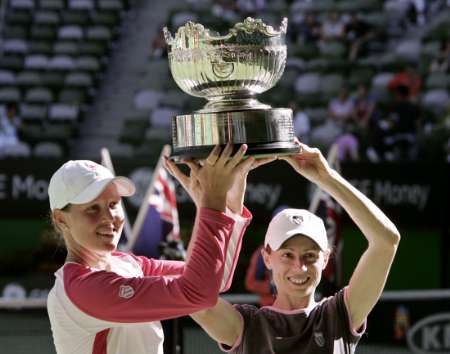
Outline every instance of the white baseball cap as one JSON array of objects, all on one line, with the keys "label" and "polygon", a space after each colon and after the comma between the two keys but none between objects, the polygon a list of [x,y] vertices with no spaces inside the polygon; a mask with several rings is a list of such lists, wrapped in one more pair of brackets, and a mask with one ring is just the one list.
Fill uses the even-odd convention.
[{"label": "white baseball cap", "polygon": [[110,170],[101,165],[89,160],[70,160],[62,165],[52,176],[49,184],[48,191],[51,210],[63,208],[69,204],[83,204],[91,201],[98,197],[110,182],[115,183],[118,191],[121,196],[132,196],[135,192],[135,188],[134,184],[130,179],[121,176],[115,177]]},{"label": "white baseball cap", "polygon": [[278,250],[284,242],[293,236],[298,235],[303,235],[315,241],[322,251],[328,251],[328,240],[325,226],[322,219],[305,209],[295,209],[289,208],[281,211],[270,221],[265,238],[264,246],[269,245],[272,250]]}]

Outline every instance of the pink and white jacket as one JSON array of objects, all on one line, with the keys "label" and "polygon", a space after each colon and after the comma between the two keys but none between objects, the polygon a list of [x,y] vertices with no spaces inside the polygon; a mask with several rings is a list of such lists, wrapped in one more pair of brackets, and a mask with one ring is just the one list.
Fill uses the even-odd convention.
[{"label": "pink and white jacket", "polygon": [[246,208],[242,216],[201,208],[198,213],[193,232],[198,233],[189,262],[161,261],[119,252],[113,252],[110,271],[96,269],[76,263],[67,263],[55,273],[56,278],[55,283],[48,296],[47,307],[57,354],[136,354],[153,353],[162,354],[163,333],[160,320],[183,316],[215,305],[219,291],[229,287],[236,264],[243,234],[251,219],[250,213]]}]

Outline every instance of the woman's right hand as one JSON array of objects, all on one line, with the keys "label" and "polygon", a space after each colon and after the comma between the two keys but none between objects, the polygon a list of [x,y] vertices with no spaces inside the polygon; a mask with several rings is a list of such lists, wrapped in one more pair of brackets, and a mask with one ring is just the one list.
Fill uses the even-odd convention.
[{"label": "woman's right hand", "polygon": [[227,144],[223,150],[216,145],[202,165],[199,161],[188,160],[183,162],[190,168],[190,173],[188,177],[171,161],[166,158],[165,165],[167,169],[180,183],[192,198],[197,207],[205,207],[222,211],[225,211],[227,193],[230,189],[242,171],[249,170],[255,159],[251,156],[245,159],[244,156],[247,149],[247,145],[243,144],[236,153],[232,156],[232,144]]}]

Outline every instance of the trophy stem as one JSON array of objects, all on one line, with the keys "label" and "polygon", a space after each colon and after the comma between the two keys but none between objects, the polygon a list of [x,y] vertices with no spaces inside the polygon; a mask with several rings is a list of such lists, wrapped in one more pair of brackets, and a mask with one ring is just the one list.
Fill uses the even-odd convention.
[{"label": "trophy stem", "polygon": [[271,109],[271,106],[264,104],[260,102],[252,96],[246,97],[238,96],[240,97],[230,96],[217,96],[213,97],[208,97],[208,103],[201,109],[195,112],[198,113],[206,113],[221,112],[230,111],[253,110],[264,110]]}]

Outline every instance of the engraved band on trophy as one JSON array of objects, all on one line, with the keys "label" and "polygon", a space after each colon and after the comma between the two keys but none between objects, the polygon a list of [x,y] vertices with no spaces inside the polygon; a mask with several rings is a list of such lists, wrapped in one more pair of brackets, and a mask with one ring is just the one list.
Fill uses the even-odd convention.
[{"label": "engraved band on trophy", "polygon": [[279,31],[265,24],[260,19],[246,18],[243,22],[235,24],[226,36],[215,33],[198,23],[188,22],[178,29],[174,37],[164,28],[165,39],[167,43],[170,69],[175,82],[182,90],[190,95],[207,98],[208,102],[203,108],[190,114],[179,115],[172,118],[172,158],[176,160],[183,158],[205,158],[216,144],[223,145],[230,141],[238,146],[244,143],[248,145],[248,155],[265,156],[275,154],[286,154],[298,151],[298,146],[293,143],[294,136],[291,109],[283,108],[273,108],[256,100],[255,96],[273,87],[280,78],[285,68],[287,52],[285,41],[287,18],[283,19]]}]

